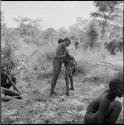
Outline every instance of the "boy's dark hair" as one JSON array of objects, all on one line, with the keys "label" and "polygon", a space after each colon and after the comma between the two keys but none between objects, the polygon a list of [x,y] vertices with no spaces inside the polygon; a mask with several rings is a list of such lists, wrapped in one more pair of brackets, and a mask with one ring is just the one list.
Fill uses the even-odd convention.
[{"label": "boy's dark hair", "polygon": [[60,43],[64,42],[64,40],[60,38],[59,40],[58,38],[58,43]]},{"label": "boy's dark hair", "polygon": [[111,89],[115,88],[113,89],[120,87],[118,86],[122,84],[122,81],[120,79],[114,78],[116,79],[112,79],[109,83],[109,88]]},{"label": "boy's dark hair", "polygon": [[65,38],[64,41],[70,41],[71,42],[69,38]]}]

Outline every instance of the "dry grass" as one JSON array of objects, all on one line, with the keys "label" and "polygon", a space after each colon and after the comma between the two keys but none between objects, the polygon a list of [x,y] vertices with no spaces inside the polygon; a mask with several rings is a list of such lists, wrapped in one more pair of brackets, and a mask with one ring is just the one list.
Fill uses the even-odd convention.
[{"label": "dry grass", "polygon": [[[18,54],[23,54],[23,52],[28,53],[28,56],[32,54],[35,50],[39,50],[31,57],[31,61],[26,66],[27,70],[22,73],[23,77],[17,85],[19,89],[23,94],[23,100],[14,100],[6,103],[2,103],[1,113],[2,115],[1,124],[37,124],[48,123],[52,124],[61,123],[69,124],[78,123],[84,123],[83,120],[87,105],[96,97],[106,89],[108,81],[112,75],[116,71],[112,65],[104,62],[114,63],[112,64],[115,65],[115,60],[119,66],[123,62],[122,57],[122,53],[118,53],[116,56],[112,56],[105,50],[100,50],[96,49],[92,51],[88,49],[86,50],[80,49],[76,50],[72,47],[70,53],[74,56],[77,61],[78,65],[76,73],[74,77],[74,83],[75,91],[70,91],[70,97],[65,96],[65,84],[64,77],[59,77],[56,88],[58,95],[52,98],[49,97],[50,90],[50,86],[52,70],[52,60],[57,43],[52,44],[45,45],[41,47],[37,47],[32,45],[28,46],[23,44],[19,51],[18,49]],[[123,123],[123,109],[118,119],[118,123]],[[38,79],[39,73],[41,76],[45,73],[50,73],[49,77],[45,76]]]}]

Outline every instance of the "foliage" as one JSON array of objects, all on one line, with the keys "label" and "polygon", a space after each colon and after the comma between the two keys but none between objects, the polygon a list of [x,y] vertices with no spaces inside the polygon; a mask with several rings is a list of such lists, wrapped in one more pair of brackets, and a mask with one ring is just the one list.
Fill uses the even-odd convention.
[{"label": "foliage", "polygon": [[105,29],[107,26],[107,21],[109,20],[113,20],[116,16],[116,18],[120,16],[116,13],[115,12],[117,9],[118,11],[118,5],[122,3],[122,1],[94,1],[94,3],[95,7],[99,10],[96,12],[91,13],[91,16],[97,18],[95,17],[99,17],[103,19],[103,21],[101,21],[101,25],[102,29],[101,28],[102,36],[103,39],[104,35],[104,34],[106,30]]},{"label": "foliage", "polygon": [[21,35],[27,35],[25,34],[29,35],[33,35],[32,36],[36,34],[34,33],[37,33],[40,26],[39,21],[40,23],[41,19],[37,19],[33,20],[29,18],[25,17],[19,17],[14,19],[18,24],[17,28],[20,32]]},{"label": "foliage", "polygon": [[14,57],[13,59],[11,55],[12,51],[10,47],[5,47],[1,49],[1,67],[6,69],[7,72],[11,74],[14,69],[15,71],[15,69],[17,65],[17,61],[16,63]]},{"label": "foliage", "polygon": [[58,34],[56,30],[52,28],[50,28],[46,29],[43,33],[43,40],[47,43],[53,43],[56,39],[57,41],[58,35]]},{"label": "foliage", "polygon": [[[52,66],[47,66],[52,63],[51,62],[53,58],[54,54],[53,52],[58,42],[58,38],[62,38],[69,37],[73,43],[72,45],[74,45],[73,47],[77,48],[76,52],[78,52],[75,56],[82,54],[80,50],[80,49],[85,48],[90,50],[95,48],[100,40],[99,36],[100,38],[102,33],[100,31],[103,25],[103,24],[102,20],[97,20],[96,18],[95,22],[92,18],[90,23],[89,20],[85,20],[80,17],[77,17],[76,23],[72,25],[67,30],[65,27],[61,27],[58,31],[53,28],[48,28],[43,31],[40,25],[41,21],[42,20],[38,19],[33,20],[29,18],[25,17],[19,17],[15,18],[15,20],[18,24],[16,28],[8,28],[5,23],[4,20],[4,16],[2,13],[2,21],[1,25],[2,33],[1,31],[2,37],[2,44],[4,44],[4,46],[2,46],[2,51],[7,54],[11,54],[5,57],[10,57],[14,61],[12,57],[14,56],[12,55],[17,49],[21,48],[20,44],[22,44],[21,41],[28,43],[27,45],[33,44],[30,46],[37,45],[38,49],[42,49],[38,52],[42,54],[37,58],[41,59],[41,62],[37,65],[43,65],[40,67],[46,67],[45,69]],[[103,17],[109,20],[110,18],[106,17],[113,15],[116,11],[111,12],[111,14],[109,15],[110,10],[114,9],[112,8],[117,8],[116,3],[110,2],[110,5],[108,1],[98,2],[97,1],[93,3],[97,8],[101,8],[103,9],[98,9],[98,14],[103,14],[104,12],[107,16]],[[107,35],[108,33],[113,39],[113,36],[117,38],[117,41],[122,36],[121,32],[122,30],[117,26],[113,27],[109,24],[106,23],[105,26],[109,25],[108,26],[108,30],[106,30]],[[112,41],[107,38],[110,38],[106,36],[105,38],[109,41]],[[80,40],[76,44],[76,39]],[[74,49],[72,53],[76,53]],[[100,15],[96,16],[96,17],[100,17]],[[9,51],[5,51],[5,48],[7,50]],[[100,48],[99,46],[96,48]],[[45,57],[44,59],[41,57]],[[103,11],[107,10],[106,11],[106,12]],[[11,48],[9,49],[7,49],[7,48]],[[78,45],[79,47],[76,46]],[[45,63],[48,62],[50,63]]]},{"label": "foliage", "polygon": [[37,46],[42,45],[42,40],[43,42],[42,35],[41,27],[40,25],[41,19],[37,19],[33,20],[29,18],[25,17],[19,17],[14,19],[18,24],[17,28],[16,28],[19,32],[21,36],[22,37],[23,37],[25,42],[27,42],[29,44],[33,43],[34,44],[39,45]]},{"label": "foliage", "polygon": [[63,27],[62,26],[59,30],[59,36],[60,38],[64,38],[69,36],[69,34],[67,29]]},{"label": "foliage", "polygon": [[98,7],[98,11],[96,12],[91,13],[92,16],[97,17],[102,17],[104,19],[110,20],[114,18],[115,16],[119,16],[113,12],[116,12],[114,11],[118,9],[118,5],[122,2],[120,1],[94,1],[94,5],[95,5],[97,9]]},{"label": "foliage", "polygon": [[87,35],[89,38],[89,42],[88,42],[85,44],[87,48],[88,47],[93,48],[95,44],[96,40],[97,42],[98,35],[97,31],[95,27],[95,25],[92,21],[91,24],[90,23],[87,31]]},{"label": "foliage", "polygon": [[10,73],[14,70],[17,65],[17,63],[13,57],[13,53],[15,50],[15,48],[16,50],[18,46],[17,42],[18,44],[17,40],[18,42],[18,36],[16,31],[15,33],[15,30],[7,28],[6,23],[4,21],[4,15],[1,23],[1,32],[2,30],[1,35],[2,35],[1,40],[2,41],[1,44],[2,42],[1,46],[2,44],[1,49],[1,67],[3,68],[7,68],[5,69],[9,72],[7,73]]}]

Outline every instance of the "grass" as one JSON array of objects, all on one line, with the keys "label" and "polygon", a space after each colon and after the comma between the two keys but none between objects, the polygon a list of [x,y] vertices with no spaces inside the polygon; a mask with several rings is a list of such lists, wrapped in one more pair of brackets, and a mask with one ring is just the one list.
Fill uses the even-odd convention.
[{"label": "grass", "polygon": [[[122,62],[122,53],[118,53],[114,56],[110,55],[105,49],[92,49],[94,50],[80,48],[76,50],[72,47],[70,53],[74,56],[77,61],[78,65],[76,73],[74,77],[74,84],[75,90],[74,92],[70,92],[70,96],[68,97],[65,96],[65,82],[63,78],[64,69],[62,69],[62,77],[59,77],[56,88],[58,95],[52,98],[49,98],[51,78],[52,72],[52,64],[54,53],[57,43],[52,43],[44,45],[45,46],[37,47],[32,45],[28,45],[24,43],[20,49],[16,54],[23,54],[23,49],[25,54],[28,53],[28,56],[32,55],[30,62],[25,65],[27,72],[24,70],[22,74],[23,76],[20,81],[17,85],[20,91],[23,92],[23,100],[14,100],[10,102],[6,103],[2,103],[2,118],[1,122],[4,124],[21,123],[29,124],[46,123],[63,123],[68,124],[79,123],[83,123],[83,120],[87,105],[89,104],[92,99],[93,99],[106,89],[109,80],[115,70],[110,64],[104,63],[106,61],[111,63],[117,61],[117,63]],[[16,116],[14,120],[11,116],[13,115],[10,111],[10,115],[5,112],[12,109],[17,111],[14,114]],[[118,119],[118,123],[122,123],[122,111]],[[33,55],[31,54],[36,50],[38,51]]]},{"label": "grass", "polygon": [[[83,34],[83,40],[80,47],[76,50],[73,44],[69,47],[71,53],[75,58],[78,64],[76,72],[74,76],[74,87],[75,91],[70,91],[70,97],[65,96],[65,92],[66,88],[65,87],[64,72],[64,68],[63,68],[60,76],[57,82],[56,89],[58,95],[52,98],[49,97],[50,89],[50,82],[51,84],[53,66],[52,65],[56,47],[58,43],[57,38],[52,42],[52,36],[50,41],[47,37],[45,40],[43,34],[35,34],[33,38],[29,35],[23,37],[18,35],[15,30],[15,35],[12,33],[10,37],[6,36],[10,42],[14,40],[17,50],[13,51],[14,56],[18,56],[25,55],[29,58],[29,62],[25,63],[24,66],[21,64],[22,68],[23,69],[19,71],[20,75],[16,74],[19,80],[18,81],[17,86],[23,94],[23,100],[13,100],[9,102],[3,102],[1,110],[2,111],[1,116],[2,114],[1,123],[4,124],[30,124],[47,123],[45,124],[52,123],[63,123],[68,124],[73,123],[83,123],[84,116],[86,108],[91,101],[106,89],[109,81],[113,76],[114,73],[117,72],[116,68],[122,68],[123,64],[123,52],[120,52],[113,56],[103,47],[99,47],[101,43],[112,41],[106,36],[103,41],[98,38],[98,42],[97,47],[92,49],[88,48],[84,48],[84,44],[89,43],[89,37],[85,33],[85,28]],[[118,119],[118,123],[123,123],[123,109]],[[59,32],[53,35],[57,36],[61,35]],[[16,38],[11,40],[11,37]],[[108,31],[105,33],[109,34]],[[49,32],[47,35],[50,36]],[[76,31],[75,33],[80,33]]]}]

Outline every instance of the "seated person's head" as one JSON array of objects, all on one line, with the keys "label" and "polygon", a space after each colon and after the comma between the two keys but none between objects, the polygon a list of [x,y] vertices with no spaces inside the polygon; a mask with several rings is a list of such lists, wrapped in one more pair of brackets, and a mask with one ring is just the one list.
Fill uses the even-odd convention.
[{"label": "seated person's head", "polygon": [[64,40],[60,38],[59,40],[58,38],[58,42],[59,44],[63,42],[64,42]]},{"label": "seated person's head", "polygon": [[71,40],[69,38],[65,38],[64,41],[66,44],[66,46],[69,46],[71,44]]},{"label": "seated person's head", "polygon": [[121,97],[123,94],[124,88],[123,81],[117,78],[113,79],[109,82],[109,87],[111,92],[115,95],[119,97]]}]

